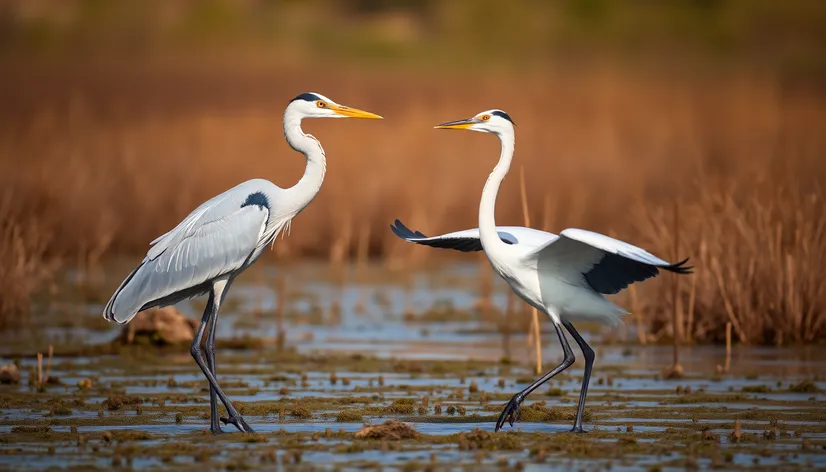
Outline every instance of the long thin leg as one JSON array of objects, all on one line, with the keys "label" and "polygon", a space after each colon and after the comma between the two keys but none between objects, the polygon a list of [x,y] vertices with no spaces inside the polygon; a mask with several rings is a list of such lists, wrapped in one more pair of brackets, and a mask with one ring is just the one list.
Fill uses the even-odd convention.
[{"label": "long thin leg", "polygon": [[[207,333],[206,348],[206,356],[207,364],[212,375],[217,381],[218,377],[216,370],[217,361],[215,363],[215,335],[218,325],[218,317],[230,286],[232,283],[232,279],[228,279],[219,293],[210,292],[210,298],[215,302],[215,310],[209,325],[209,332]],[[210,385],[209,390],[210,424],[210,428],[214,434],[222,433],[220,421],[222,421],[226,424],[231,423],[235,424],[231,419],[221,418],[218,414],[218,409],[217,392]],[[240,429],[242,428],[236,424],[235,426]]]},{"label": "long thin leg", "polygon": [[[218,303],[213,303],[210,310],[205,311],[190,349],[191,354],[209,382],[211,389],[215,391],[218,397],[224,405],[229,415],[229,419],[221,419],[226,424],[234,424],[241,432],[255,432],[247,424],[237,411],[220,387],[215,377],[206,364],[201,351],[201,344],[203,340],[205,328],[210,320],[214,318],[218,310]],[[216,299],[220,300],[227,281],[216,281],[212,289]]]},{"label": "long thin leg", "polygon": [[[217,379],[217,375],[215,358],[214,339],[218,318],[220,303],[215,301],[215,294],[211,290],[206,310],[213,312],[209,325],[205,347],[206,351],[206,361],[209,369],[213,376]],[[214,388],[210,385],[210,429],[213,434],[224,433],[220,426],[217,394]],[[218,306],[213,308],[213,303]]]},{"label": "long thin leg", "polygon": [[495,428],[496,433],[503,427],[507,420],[513,428],[514,421],[518,418],[519,408],[525,397],[541,385],[569,367],[575,362],[575,357],[560,325],[555,322],[554,325],[564,352],[564,358],[562,363],[520,392],[515,395],[508,403],[503,410],[498,419]]},{"label": "long thin leg", "polygon": [[[215,336],[217,329],[218,317],[220,312],[220,308],[232,282],[232,278],[226,281],[219,295],[212,291],[210,294],[210,301],[215,304],[214,313],[210,322],[205,346],[206,350],[206,360],[209,368],[213,376],[217,379],[215,353],[216,349],[215,342]],[[220,421],[229,421],[220,417],[218,411],[217,392],[210,386],[211,431],[215,434],[223,433],[220,427]]]},{"label": "long thin leg", "polygon": [[570,322],[563,320],[562,322],[565,327],[570,333],[582,351],[585,359],[585,367],[579,402],[575,422],[571,432],[583,433],[582,425],[583,415],[586,397],[593,365],[595,358],[595,353],[585,341]]}]

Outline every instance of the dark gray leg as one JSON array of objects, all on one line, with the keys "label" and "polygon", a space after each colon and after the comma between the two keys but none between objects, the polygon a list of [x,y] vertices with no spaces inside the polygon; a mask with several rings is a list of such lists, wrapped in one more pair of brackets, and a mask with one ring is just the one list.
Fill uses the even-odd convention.
[{"label": "dark gray leg", "polygon": [[582,424],[582,420],[587,392],[593,365],[595,358],[595,354],[591,347],[589,346],[569,321],[563,321],[562,323],[576,341],[583,353],[585,360],[585,367],[583,381],[581,389],[577,413],[574,425],[571,432],[583,433]]},{"label": "dark gray leg", "polygon": [[[220,387],[215,377],[207,366],[201,351],[201,344],[203,340],[205,329],[210,320],[215,319],[218,309],[218,303],[212,303],[207,306],[212,310],[205,310],[201,323],[200,323],[190,350],[191,354],[206,377],[210,385],[211,391],[216,393],[228,412],[229,418],[220,418],[226,424],[234,424],[241,432],[255,432],[247,424],[237,411]],[[212,295],[216,300],[221,300],[222,293],[227,284],[224,280],[215,284]]]},{"label": "dark gray leg", "polygon": [[515,395],[508,403],[503,410],[498,419],[495,428],[496,433],[503,427],[507,420],[513,428],[514,421],[518,419],[519,408],[525,397],[541,385],[569,367],[575,362],[575,357],[560,325],[554,323],[555,328],[564,351],[564,358],[561,364],[520,392]]},{"label": "dark gray leg", "polygon": [[[215,355],[214,339],[218,318],[220,303],[216,303],[214,291],[210,291],[209,299],[206,310],[214,313],[209,324],[205,347],[206,351],[206,361],[209,369],[213,376],[217,378]],[[217,394],[214,388],[210,385],[210,429],[213,434],[224,433],[220,426]],[[218,305],[214,309],[213,305]]]}]

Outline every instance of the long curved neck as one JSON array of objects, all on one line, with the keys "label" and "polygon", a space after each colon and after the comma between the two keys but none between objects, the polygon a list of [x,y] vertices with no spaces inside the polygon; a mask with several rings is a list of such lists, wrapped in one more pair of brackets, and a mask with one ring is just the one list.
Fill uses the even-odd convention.
[{"label": "long curved neck", "polygon": [[499,161],[488,178],[484,187],[480,203],[479,214],[479,226],[481,243],[486,250],[507,245],[499,238],[496,228],[495,218],[494,216],[496,199],[501,183],[509,171],[514,151],[515,143],[515,136],[513,132],[497,135],[500,139],[502,148]]},{"label": "long curved neck", "polygon": [[291,147],[305,156],[306,160],[306,168],[303,176],[296,184],[285,191],[289,196],[288,200],[291,212],[298,213],[310,203],[320,190],[326,171],[326,157],[320,142],[313,137],[303,132],[301,128],[301,115],[288,106],[284,116],[284,132],[286,140]]}]

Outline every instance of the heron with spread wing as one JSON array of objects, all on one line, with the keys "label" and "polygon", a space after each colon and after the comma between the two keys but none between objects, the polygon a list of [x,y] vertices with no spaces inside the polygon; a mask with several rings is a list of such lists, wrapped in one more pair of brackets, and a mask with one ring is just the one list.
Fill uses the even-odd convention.
[{"label": "heron with spread wing", "polygon": [[[219,418],[225,424],[232,424],[242,432],[253,432],[221,389],[216,378],[215,357],[215,335],[218,312],[234,279],[257,260],[267,246],[272,244],[277,235],[290,226],[292,219],[308,205],[320,190],[326,171],[326,157],[319,140],[301,130],[301,121],[306,118],[358,118],[381,119],[379,115],[340,105],[318,93],[304,93],[293,99],[284,112],[284,133],[289,146],[306,157],[306,167],[303,177],[292,187],[283,189],[264,179],[250,180],[230,189],[200,205],[172,230],[154,240],[146,256],[118,288],[105,307],[103,315],[107,320],[127,324],[138,312],[154,307],[167,306],[198,295],[209,294],[208,302],[191,347],[191,353],[210,384],[211,431],[216,434],[222,432],[219,421],[217,398],[227,409],[228,418]],[[205,357],[200,347],[208,324]]]},{"label": "heron with spread wing", "polygon": [[390,227],[396,235],[410,242],[433,247],[454,249],[465,252],[483,250],[494,269],[523,300],[547,315],[551,319],[564,352],[562,363],[518,393],[508,402],[497,420],[495,431],[501,429],[507,420],[512,427],[518,418],[519,408],[526,397],[538,387],[573,364],[575,358],[563,329],[567,330],[579,346],[585,359],[585,369],[573,432],[581,432],[585,399],[595,356],[594,352],[574,327],[573,322],[588,321],[617,326],[626,311],[607,300],[604,295],[618,293],[629,285],[656,276],[661,269],[679,274],[690,273],[692,268],[685,266],[687,259],[674,264],[665,261],[640,248],[604,235],[580,229],[565,229],[559,235],[522,227],[497,227],[494,218],[495,202],[500,185],[509,170],[513,155],[515,142],[514,124],[508,113],[495,109],[480,113],[472,118],[445,123],[435,127],[443,129],[462,129],[495,134],[501,141],[501,156],[483,189],[479,211],[479,228],[455,232],[433,237],[408,229],[398,220]]}]

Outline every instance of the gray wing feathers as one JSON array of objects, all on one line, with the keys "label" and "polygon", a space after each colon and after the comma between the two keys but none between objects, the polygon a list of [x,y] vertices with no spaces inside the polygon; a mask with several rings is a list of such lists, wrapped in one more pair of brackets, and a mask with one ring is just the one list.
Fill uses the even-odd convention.
[{"label": "gray wing feathers", "polygon": [[202,204],[194,210],[172,230],[160,236],[151,242],[146,258],[153,259],[157,257],[176,242],[176,236],[185,235],[191,233],[199,221],[212,210],[219,208],[221,203],[225,201],[232,190],[212,198]]},{"label": "gray wing feathers", "polygon": [[227,205],[228,199],[216,197],[195,210],[173,230],[157,239],[144,260],[123,283],[106,306],[104,316],[111,321],[126,323],[140,310],[163,304],[170,304],[206,292],[210,287],[204,284],[219,276],[240,269],[262,244],[269,211],[259,206]]}]

